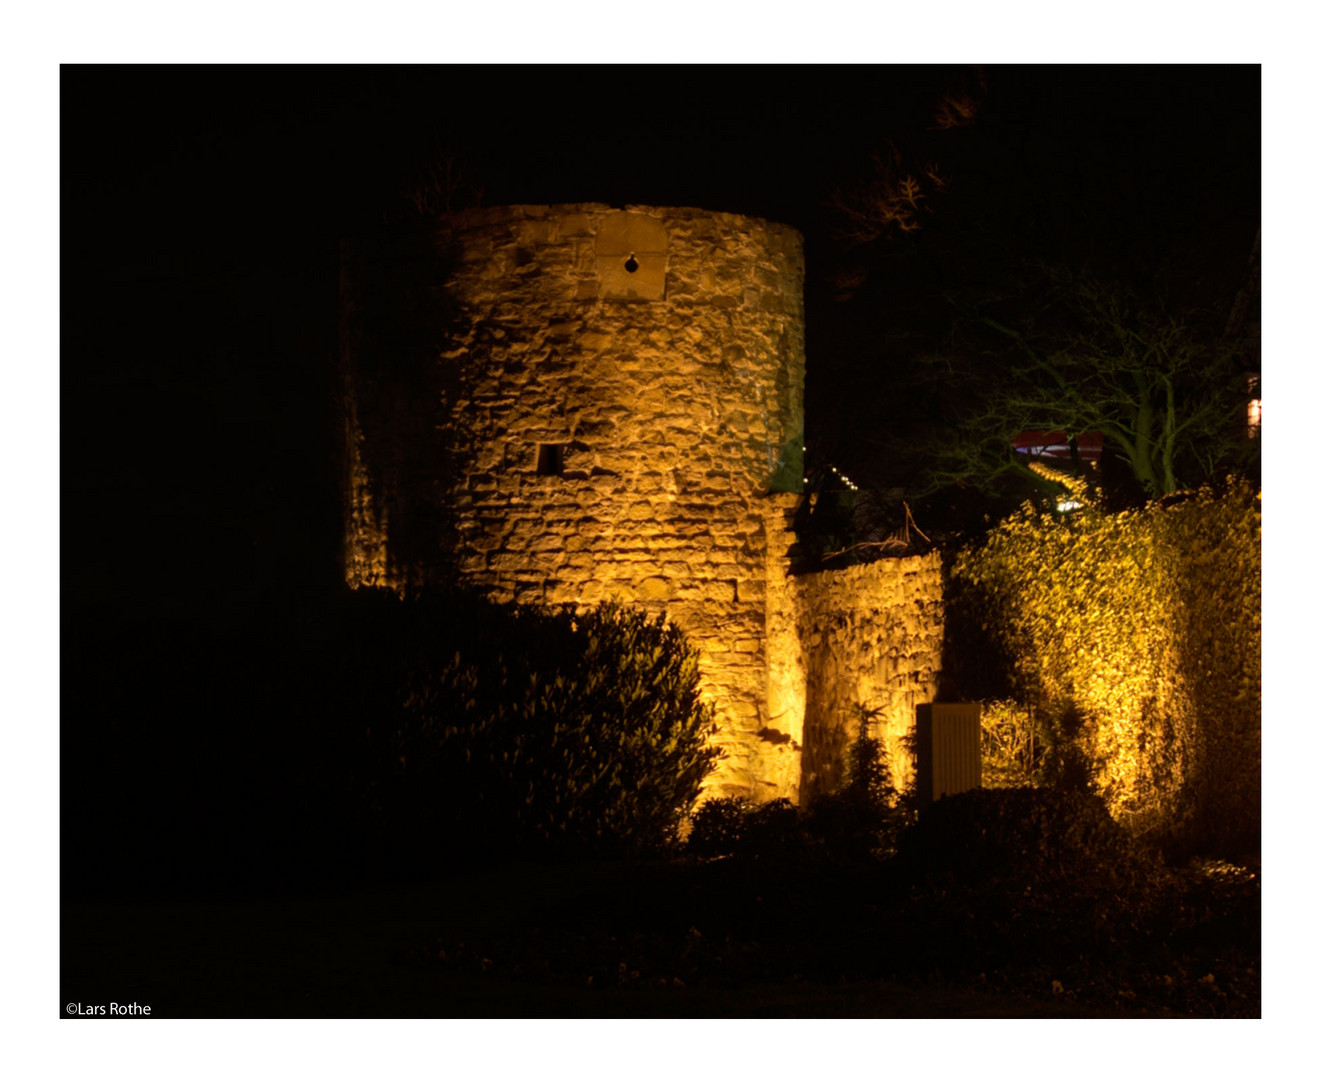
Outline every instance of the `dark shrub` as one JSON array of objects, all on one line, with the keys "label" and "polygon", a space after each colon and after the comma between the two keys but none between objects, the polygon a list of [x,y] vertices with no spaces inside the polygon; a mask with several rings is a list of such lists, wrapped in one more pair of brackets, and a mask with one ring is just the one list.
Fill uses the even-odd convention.
[{"label": "dark shrub", "polygon": [[706,857],[734,855],[750,857],[783,854],[800,848],[804,839],[798,810],[790,800],[781,798],[756,806],[744,798],[726,797],[707,801],[697,810],[686,848],[690,854]]},{"label": "dark shrub", "polygon": [[813,798],[805,818],[805,826],[811,834],[824,840],[833,851],[842,855],[872,853],[891,854],[898,836],[909,820],[907,808],[894,785],[885,743],[868,735],[872,715],[860,709],[858,734],[849,745],[843,783],[837,791]]},{"label": "dark shrub", "polygon": [[1118,961],[1124,952],[1150,953],[1150,922],[1164,879],[1164,868],[1140,849],[1110,816],[1099,796],[1055,789],[1019,788],[971,791],[941,799],[921,812],[916,825],[901,837],[895,868],[908,891],[904,914],[914,964],[977,971],[1006,967],[1058,969],[1085,955],[1102,963]]},{"label": "dark shrub", "polygon": [[723,797],[708,800],[701,805],[694,816],[692,828],[687,841],[687,849],[692,854],[704,857],[730,856],[741,849],[751,811],[751,804],[745,799],[737,797]]},{"label": "dark shrub", "polygon": [[892,854],[896,837],[910,818],[893,784],[884,743],[866,734],[870,716],[861,715],[859,733],[849,746],[843,783],[837,791],[817,796],[803,814],[788,799],[779,798],[758,806],[743,798],[722,798],[708,801],[698,810],[688,842],[688,852],[701,856],[797,856],[857,858]]},{"label": "dark shrub", "polygon": [[388,634],[400,646],[384,666],[395,672],[395,702],[382,702],[388,723],[372,732],[376,766],[369,785],[381,823],[438,841],[448,850],[603,856],[653,851],[671,841],[719,753],[707,745],[713,718],[698,696],[696,655],[675,626],[612,605],[584,613],[492,605],[463,595],[398,601],[403,634]]},{"label": "dark shrub", "polygon": [[798,810],[788,798],[778,798],[757,807],[747,815],[744,829],[743,842],[746,849],[756,854],[769,853],[781,850],[790,845],[796,845],[800,838],[800,820]]},{"label": "dark shrub", "polygon": [[966,882],[985,877],[1016,876],[1036,882],[1101,874],[1125,879],[1148,863],[1126,832],[1111,818],[1101,798],[1081,791],[1046,788],[1014,788],[1010,789],[979,789],[943,798],[922,811],[916,825],[900,839],[900,852],[906,864],[929,873],[953,873]]}]

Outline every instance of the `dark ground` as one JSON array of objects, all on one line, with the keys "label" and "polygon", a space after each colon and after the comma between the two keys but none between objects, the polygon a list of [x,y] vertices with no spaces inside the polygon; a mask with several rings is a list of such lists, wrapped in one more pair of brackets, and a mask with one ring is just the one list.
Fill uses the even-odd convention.
[{"label": "dark ground", "polygon": [[570,883],[564,871],[519,869],[490,873],[469,881],[353,895],[265,902],[68,905],[64,910],[63,997],[80,1002],[132,1001],[152,1006],[152,1017],[453,1017],[731,1017],[735,1016],[908,1017],[1114,1016],[1063,1000],[983,993],[953,985],[916,985],[870,979],[827,982],[791,979],[717,986],[659,986],[655,980],[621,986],[558,985],[523,981],[506,971],[447,967],[422,960],[422,947],[441,939],[461,946],[466,938],[508,932],[509,922],[525,922],[548,893],[568,901],[620,869],[599,865]]},{"label": "dark ground", "polygon": [[458,875],[449,881],[362,891],[217,902],[84,902],[62,908],[62,1002],[150,1004],[153,1018],[434,1017],[874,1017],[1211,1017],[1260,1015],[1259,964],[1193,943],[1162,974],[1158,957],[1136,978],[1132,963],[1117,964],[1113,980],[1041,969],[941,973],[912,954],[927,948],[920,925],[904,926],[898,901],[871,872],[854,867],[833,875],[723,860],[710,863],[605,863],[556,866],[522,864]]}]

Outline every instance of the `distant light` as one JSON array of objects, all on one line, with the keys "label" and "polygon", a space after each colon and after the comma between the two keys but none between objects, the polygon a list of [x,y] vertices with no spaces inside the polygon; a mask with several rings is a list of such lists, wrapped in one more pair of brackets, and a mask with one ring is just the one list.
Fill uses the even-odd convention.
[{"label": "distant light", "polygon": [[1260,435],[1261,427],[1261,409],[1262,403],[1260,398],[1254,398],[1248,402],[1248,434],[1249,438],[1255,438]]},{"label": "distant light", "polygon": [[1070,498],[1062,498],[1057,501],[1057,510],[1061,512],[1066,512],[1081,509],[1083,505],[1080,501]]},{"label": "distant light", "polygon": [[853,483],[850,479],[839,471],[835,466],[831,465],[830,469],[848,488],[854,491],[859,490],[857,485]]}]

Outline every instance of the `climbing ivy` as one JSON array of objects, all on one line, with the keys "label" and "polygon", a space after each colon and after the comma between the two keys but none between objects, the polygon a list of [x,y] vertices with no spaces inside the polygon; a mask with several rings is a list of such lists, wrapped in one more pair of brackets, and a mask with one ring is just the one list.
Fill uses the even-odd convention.
[{"label": "climbing ivy", "polygon": [[[1260,842],[1260,643],[1261,499],[1246,482],[1233,480],[1126,513],[1104,514],[1090,506],[1065,516],[1024,508],[952,562],[948,592],[949,672],[964,697],[989,697],[1011,702],[1020,711],[1000,705],[990,715],[1018,725],[1025,710],[1033,722],[1029,770],[1040,782],[1053,764],[1058,777],[1070,771],[1078,786],[1095,786],[1116,818],[1137,832],[1195,847],[1252,847]],[[1022,762],[1022,732],[998,731],[992,743],[1015,746]],[[1006,760],[992,768],[1011,776],[1016,767]]]}]

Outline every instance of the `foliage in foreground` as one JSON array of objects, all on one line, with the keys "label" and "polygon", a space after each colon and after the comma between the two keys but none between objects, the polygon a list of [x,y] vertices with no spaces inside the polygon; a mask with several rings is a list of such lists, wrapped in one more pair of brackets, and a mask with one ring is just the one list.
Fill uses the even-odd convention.
[{"label": "foliage in foreground", "polygon": [[[972,791],[937,801],[903,839],[896,871],[910,885],[902,909],[910,929],[929,943],[922,961],[948,972],[996,972],[1011,980],[1026,978],[1122,998],[1173,990],[1225,1010],[1247,1008],[1260,957],[1260,881],[1251,873],[1236,869],[1219,882],[1209,881],[1198,866],[1172,872],[1150,849],[1138,844],[1112,819],[1097,796],[1049,787]],[[1231,1005],[1225,993],[1234,985],[1237,1004]]]},{"label": "foliage in foreground", "polygon": [[702,857],[736,856],[783,856],[794,852],[836,856],[889,855],[911,815],[894,785],[884,742],[868,735],[868,715],[862,716],[857,737],[849,744],[844,780],[837,791],[817,796],[803,812],[783,797],[758,806],[737,796],[707,800],[696,812],[687,844],[688,853]]},{"label": "foliage in foreground", "polygon": [[358,763],[348,762],[353,785],[368,808],[368,831],[407,859],[425,861],[445,854],[611,856],[656,850],[671,841],[719,753],[706,743],[713,724],[711,709],[698,696],[697,655],[675,626],[614,605],[581,612],[500,606],[465,594],[400,599],[391,593],[361,591],[355,600],[357,653],[346,679],[360,693],[347,710],[346,723],[358,726]]},{"label": "foliage in foreground", "polygon": [[419,948],[419,960],[454,973],[604,991],[682,994],[693,988],[745,987],[806,982],[837,986],[845,980],[885,979],[1034,996],[1066,1008],[1125,1015],[1254,1016],[1260,1014],[1260,877],[1250,868],[1200,862],[1172,871],[1131,841],[1095,797],[1036,789],[970,792],[942,799],[901,834],[900,854],[880,861],[869,852],[783,842],[760,845],[749,835],[786,812],[773,804],[738,816],[745,838],[732,857],[643,864],[544,919],[544,902],[530,904],[527,926],[504,924],[495,933],[450,935]]}]

